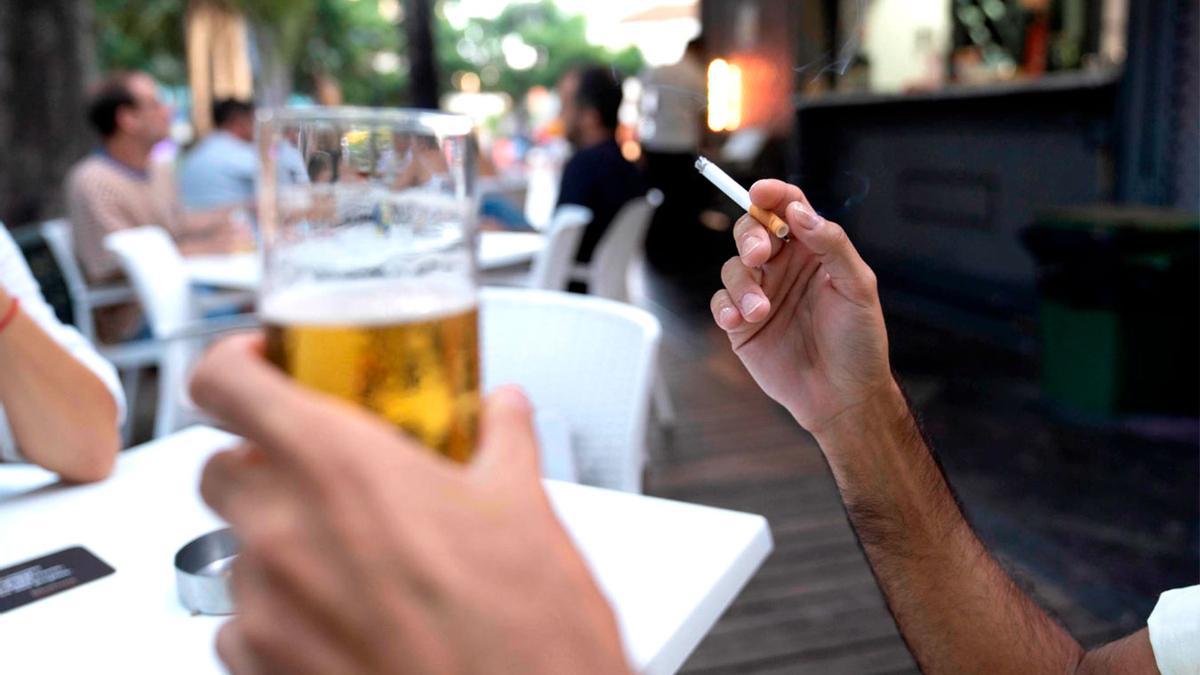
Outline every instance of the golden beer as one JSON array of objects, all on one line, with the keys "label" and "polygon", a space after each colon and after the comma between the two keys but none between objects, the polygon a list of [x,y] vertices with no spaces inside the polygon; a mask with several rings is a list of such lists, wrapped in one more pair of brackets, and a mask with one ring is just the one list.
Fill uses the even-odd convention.
[{"label": "golden beer", "polygon": [[[264,307],[268,358],[299,383],[362,406],[390,421],[425,445],[454,460],[468,462],[475,447],[480,400],[478,312],[474,302],[447,302],[445,296],[416,311],[379,311],[377,302],[368,313],[355,317],[353,297],[342,303],[331,303],[329,296],[307,298],[306,302],[286,302]],[[401,307],[411,303],[383,302]],[[288,312],[287,305],[301,310]]]}]

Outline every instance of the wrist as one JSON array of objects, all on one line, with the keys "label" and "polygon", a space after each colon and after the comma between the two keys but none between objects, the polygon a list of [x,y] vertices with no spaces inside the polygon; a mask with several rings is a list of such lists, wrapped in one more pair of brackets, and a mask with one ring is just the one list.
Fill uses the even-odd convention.
[{"label": "wrist", "polygon": [[860,401],[846,408],[825,422],[821,426],[810,431],[831,463],[864,447],[877,447],[882,443],[892,443],[915,427],[906,398],[894,378],[889,377],[887,381],[868,391]]},{"label": "wrist", "polygon": [[14,320],[19,311],[19,300],[17,297],[8,295],[3,289],[0,289],[0,335],[2,335]]}]

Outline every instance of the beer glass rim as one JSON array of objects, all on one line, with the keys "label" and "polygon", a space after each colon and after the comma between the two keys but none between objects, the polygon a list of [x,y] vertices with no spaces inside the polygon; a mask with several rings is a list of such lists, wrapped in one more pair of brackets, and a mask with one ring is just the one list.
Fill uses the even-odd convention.
[{"label": "beer glass rim", "polygon": [[346,123],[370,125],[385,125],[402,132],[433,135],[441,137],[470,135],[474,127],[470,118],[464,115],[420,109],[402,108],[376,108],[360,106],[312,106],[308,107],[284,107],[261,109],[256,113],[257,121],[260,126],[294,123]]}]

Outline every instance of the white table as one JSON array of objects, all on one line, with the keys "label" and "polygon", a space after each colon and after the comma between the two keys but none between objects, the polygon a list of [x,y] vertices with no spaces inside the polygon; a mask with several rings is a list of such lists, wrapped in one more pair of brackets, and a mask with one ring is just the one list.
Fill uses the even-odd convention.
[{"label": "white table", "polygon": [[[173,553],[191,539],[222,524],[200,501],[196,489],[201,465],[215,450],[233,442],[233,437],[211,428],[195,427],[122,454],[113,478],[99,484],[71,487],[56,485],[53,474],[28,466],[0,466],[0,569],[75,545],[83,545],[116,569],[115,574],[0,615],[0,659],[4,673],[146,672],[211,673],[221,670],[212,645],[221,617],[190,616],[178,603],[173,568]],[[769,553],[772,543],[766,520],[759,516],[549,481],[545,485],[553,505],[591,567],[616,612],[631,663],[646,674],[672,673],[679,667]]]},{"label": "white table", "polygon": [[[261,272],[257,253],[247,252],[227,254],[192,256],[184,258],[184,264],[187,275],[193,284],[210,286],[225,289],[254,291],[260,284]],[[480,232],[478,239],[478,264],[480,269],[485,271],[504,268],[530,262],[545,245],[545,237],[539,233],[519,232],[489,232]]]}]

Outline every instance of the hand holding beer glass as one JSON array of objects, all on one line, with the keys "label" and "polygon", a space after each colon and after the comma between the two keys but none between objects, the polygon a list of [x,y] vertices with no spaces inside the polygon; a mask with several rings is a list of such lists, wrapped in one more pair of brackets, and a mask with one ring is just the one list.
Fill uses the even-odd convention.
[{"label": "hand holding beer glass", "polygon": [[[264,271],[258,310],[264,323],[268,358],[301,384],[367,408],[443,455],[458,462],[468,461],[475,446],[480,397],[477,296],[472,239],[475,212],[473,163],[468,155],[469,118],[421,111],[355,108],[314,108],[266,111],[260,114],[258,140],[262,170],[259,199]],[[276,149],[284,137],[294,138],[302,156],[333,164],[332,180],[288,185],[276,181]],[[438,158],[418,181],[403,179],[422,154]]]}]

